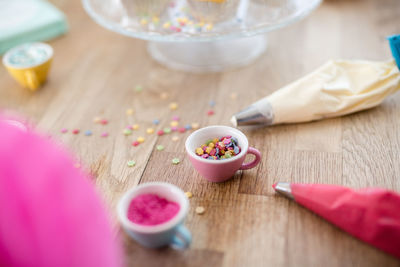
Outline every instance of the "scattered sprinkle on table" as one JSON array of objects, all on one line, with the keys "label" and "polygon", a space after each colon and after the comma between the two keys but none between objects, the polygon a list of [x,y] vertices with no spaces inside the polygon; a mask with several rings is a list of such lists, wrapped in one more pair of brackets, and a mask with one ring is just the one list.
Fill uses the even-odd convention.
[{"label": "scattered sprinkle on table", "polygon": [[124,129],[123,132],[123,134],[127,136],[132,134],[132,130],[128,129]]},{"label": "scattered sprinkle on table", "polygon": [[172,121],[179,121],[180,119],[180,117],[175,115],[172,117]]},{"label": "scattered sprinkle on table", "polygon": [[214,100],[210,100],[209,102],[209,106],[212,107],[214,107],[216,103]]},{"label": "scattered sprinkle on table", "polygon": [[179,137],[177,136],[173,136],[172,138],[172,142],[173,141],[175,142],[179,140]]},{"label": "scattered sprinkle on table", "polygon": [[177,130],[181,133],[185,133],[186,129],[183,127],[181,127]]},{"label": "scattered sprinkle on table", "polygon": [[233,94],[232,92],[230,96],[231,98],[232,99],[236,99],[238,95],[236,94],[238,93],[233,92]]},{"label": "scattered sprinkle on table", "polygon": [[167,127],[163,129],[164,133],[168,133],[167,134],[171,133],[171,128]]},{"label": "scattered sprinkle on table", "polygon": [[84,135],[85,133],[85,136],[91,136],[93,134],[91,130],[86,130],[88,131],[85,131]]},{"label": "scattered sprinkle on table", "polygon": [[127,163],[128,167],[132,167],[136,165],[136,162],[133,160],[129,160]]},{"label": "scattered sprinkle on table", "polygon": [[137,140],[139,143],[143,143],[145,140],[145,138],[140,136],[137,138]]},{"label": "scattered sprinkle on table", "polygon": [[205,212],[205,208],[201,206],[197,206],[199,207],[196,207],[195,212],[200,215],[204,213]]},{"label": "scattered sprinkle on table", "polygon": [[173,132],[177,131],[178,129],[178,127],[176,126],[172,126],[171,129]]},{"label": "scattered sprinkle on table", "polygon": [[198,129],[199,127],[199,123],[195,122],[191,124],[192,128],[194,129]]},{"label": "scattered sprinkle on table", "polygon": [[146,132],[147,134],[151,134],[154,133],[154,129],[152,128],[147,128]]},{"label": "scattered sprinkle on table", "polygon": [[172,102],[171,104],[170,102],[169,108],[172,110],[176,110],[178,108],[178,104],[174,102]]},{"label": "scattered sprinkle on table", "polygon": [[138,130],[139,129],[139,125],[138,124],[134,124],[133,126],[132,124],[132,129],[134,130]]},{"label": "scattered sprinkle on table", "polygon": [[126,111],[126,115],[132,115],[134,112],[134,110],[130,108],[131,109],[127,109]]},{"label": "scattered sprinkle on table", "polygon": [[156,119],[154,119],[153,122],[154,125],[158,125],[160,122],[160,120]]},{"label": "scattered sprinkle on table", "polygon": [[190,124],[187,124],[183,127],[187,130],[191,130],[192,128]]},{"label": "scattered sprinkle on table", "polygon": [[103,126],[104,125],[108,124],[108,120],[104,119],[101,119],[100,122]]},{"label": "scattered sprinkle on table", "polygon": [[67,133],[69,131],[65,128],[63,128],[62,130],[61,128],[61,133]]},{"label": "scattered sprinkle on table", "polygon": [[110,135],[106,132],[103,132],[101,135],[101,137],[105,137],[104,138],[109,136]]},{"label": "scattered sprinkle on table", "polygon": [[101,119],[100,117],[95,117],[93,120],[94,123],[100,123]]},{"label": "scattered sprinkle on table", "polygon": [[158,132],[157,130],[157,135],[161,136],[164,135],[164,131],[163,130],[159,130]]},{"label": "scattered sprinkle on table", "polygon": [[207,113],[208,116],[210,116],[214,115],[214,111],[213,110],[209,110]]},{"label": "scattered sprinkle on table", "polygon": [[193,197],[193,194],[190,192],[185,192],[186,197],[189,198]]},{"label": "scattered sprinkle on table", "polygon": [[173,158],[172,161],[173,164],[176,165],[180,163],[180,159],[178,158]]},{"label": "scattered sprinkle on table", "polygon": [[162,145],[157,145],[156,149],[159,151],[160,151],[164,150],[164,146]]},{"label": "scattered sprinkle on table", "polygon": [[79,134],[80,130],[79,129],[75,129],[71,132],[76,135],[77,134]]},{"label": "scattered sprinkle on table", "polygon": [[140,85],[136,85],[135,90],[137,92],[141,92],[143,89],[144,88]]},{"label": "scattered sprinkle on table", "polygon": [[136,146],[135,147],[139,145],[140,143],[138,141],[134,141],[133,143],[132,141],[132,146]]},{"label": "scattered sprinkle on table", "polygon": [[174,120],[175,121],[171,121],[170,124],[170,126],[175,127],[179,125],[179,122]]}]

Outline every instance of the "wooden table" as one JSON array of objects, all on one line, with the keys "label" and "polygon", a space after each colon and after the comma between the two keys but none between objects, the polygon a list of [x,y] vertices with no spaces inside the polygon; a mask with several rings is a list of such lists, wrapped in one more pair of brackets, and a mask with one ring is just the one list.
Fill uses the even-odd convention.
[{"label": "wooden table", "polygon": [[[182,124],[196,122],[203,126],[218,124],[228,125],[231,115],[256,100],[311,71],[331,58],[339,58],[383,60],[391,57],[385,36],[400,32],[400,4],[399,0],[363,1],[327,1],[307,19],[270,35],[268,52],[253,64],[245,68],[218,74],[197,75],[169,70],[153,61],[146,52],[146,43],[110,32],[95,24],[84,11],[79,0],[69,1],[52,1],[65,12],[69,19],[70,33],[49,43],[55,48],[54,63],[49,81],[41,91],[31,93],[21,88],[9,77],[4,68],[0,70],[0,107],[17,111],[27,117],[41,129],[49,132],[71,149],[94,176],[97,185],[115,215],[115,205],[123,193],[136,184],[153,181],[170,182],[194,194],[186,224],[193,234],[193,243],[190,249],[183,252],[170,249],[146,250],[124,237],[127,261],[132,266],[400,266],[398,260],[351,237],[300,206],[274,193],[271,185],[277,181],[338,184],[357,188],[369,186],[378,186],[400,191],[400,94],[391,97],[379,107],[352,115],[311,123],[277,126],[251,131],[245,130],[251,144],[262,152],[262,163],[255,169],[238,173],[232,180],[219,184],[204,181],[193,169],[184,152],[184,141],[189,134],[147,135],[145,129],[152,126],[152,120],[156,118],[162,120],[156,129],[168,126],[172,115],[180,115]],[[60,134],[60,128],[93,130],[94,136]],[[134,123],[139,124],[141,128],[128,137],[121,134],[124,127]],[[216,100],[215,116],[206,116],[209,100]],[[92,123],[95,116],[109,119],[107,126]],[[130,145],[139,136],[144,136],[147,140],[137,148]],[[197,215],[193,209],[201,204],[207,211],[202,215]],[[168,108],[169,102],[177,102],[180,106],[175,112]],[[180,165],[172,165],[170,160],[175,157],[182,159]],[[129,159],[136,160],[136,167],[126,167]],[[125,114],[127,108],[133,108],[135,112],[131,117]],[[164,152],[154,149],[159,144],[166,146]],[[143,86],[143,92],[136,92],[134,88],[139,84]],[[106,138],[99,137],[102,132],[109,132],[110,136]],[[170,138],[175,135],[181,137],[175,143]],[[230,97],[232,92],[237,93],[237,100]],[[166,100],[159,96],[164,93],[169,94]]]}]

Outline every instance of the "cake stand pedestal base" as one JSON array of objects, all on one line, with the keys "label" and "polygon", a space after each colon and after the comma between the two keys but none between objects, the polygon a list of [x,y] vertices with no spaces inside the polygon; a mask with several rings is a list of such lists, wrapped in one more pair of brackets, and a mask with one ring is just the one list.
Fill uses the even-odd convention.
[{"label": "cake stand pedestal base", "polygon": [[247,65],[259,57],[267,49],[267,38],[265,34],[251,37],[242,38],[218,41],[204,42],[160,42],[148,41],[148,51],[153,58],[160,63],[170,68],[183,71],[192,72],[219,72]]}]

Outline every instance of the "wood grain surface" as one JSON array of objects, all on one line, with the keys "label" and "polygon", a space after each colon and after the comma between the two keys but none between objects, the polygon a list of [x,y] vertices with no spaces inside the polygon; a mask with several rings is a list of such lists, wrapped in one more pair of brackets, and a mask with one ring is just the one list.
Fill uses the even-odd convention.
[{"label": "wood grain surface", "polygon": [[[377,186],[400,191],[400,94],[391,97],[377,108],[344,117],[309,123],[277,126],[253,130],[244,129],[251,145],[262,152],[262,164],[251,170],[237,173],[231,181],[218,184],[205,181],[193,169],[184,153],[184,142],[189,133],[159,136],[146,134],[146,128],[151,127],[153,118],[161,119],[157,130],[169,125],[172,115],[180,115],[182,124],[197,122],[202,126],[217,124],[229,125],[231,115],[256,100],[311,71],[331,58],[383,60],[392,57],[385,36],[400,32],[400,2],[396,0],[337,0],[325,1],[312,15],[299,23],[270,34],[268,51],[251,66],[223,73],[197,75],[169,70],[152,60],[146,52],[146,43],[110,32],[95,24],[84,11],[79,0],[54,0],[55,4],[66,13],[71,28],[68,34],[50,42],[55,50],[54,62],[49,80],[42,90],[32,93],[18,86],[6,72],[4,68],[0,68],[0,107],[21,114],[75,152],[78,161],[93,174],[96,184],[114,216],[116,203],[123,193],[137,184],[152,181],[170,182],[194,194],[186,224],[193,234],[193,243],[188,251],[176,251],[171,249],[151,250],[142,248],[122,234],[115,219],[115,231],[122,236],[128,266],[393,266],[400,266],[400,261],[353,238],[305,209],[274,193],[271,186],[276,181],[337,184],[359,188],[369,186]],[[122,129],[135,122],[141,127],[130,136],[123,136]],[[209,100],[216,100],[215,116],[206,116]],[[80,135],[60,134],[60,128],[77,129],[82,131]],[[109,125],[94,124],[92,119],[97,116],[109,119]],[[145,142],[136,148],[130,145],[139,136],[146,137]],[[203,215],[196,214],[193,209],[201,204],[206,210]],[[180,106],[175,112],[168,108],[169,102],[177,102]],[[182,159],[180,165],[172,165],[170,160],[175,157]],[[135,112],[131,117],[124,114],[127,108],[133,108]],[[131,159],[136,161],[136,167],[129,168],[126,163]],[[84,130],[92,130],[95,135],[88,137],[83,135]],[[143,92],[135,92],[135,85],[143,85]],[[159,144],[166,146],[164,152],[154,149]],[[109,132],[110,136],[106,138],[99,137],[102,132]],[[181,137],[176,143],[171,139],[174,135]],[[166,100],[159,96],[163,93],[169,94]],[[232,92],[239,96],[235,99],[229,97]]]}]

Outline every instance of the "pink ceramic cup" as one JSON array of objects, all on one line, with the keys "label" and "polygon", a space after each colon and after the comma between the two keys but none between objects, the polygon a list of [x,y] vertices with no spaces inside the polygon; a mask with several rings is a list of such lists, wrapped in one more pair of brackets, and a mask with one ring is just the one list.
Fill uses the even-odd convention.
[{"label": "pink ceramic cup", "polygon": [[[232,178],[237,170],[246,170],[254,167],[261,161],[261,154],[256,148],[249,147],[247,138],[242,132],[234,128],[226,126],[211,126],[202,128],[192,133],[186,140],[185,147],[190,160],[196,170],[206,179],[213,182],[222,182]],[[229,135],[236,138],[237,138],[241,151],[238,155],[228,159],[218,160],[211,160],[202,158],[195,154],[195,149],[203,144],[208,140],[218,137],[218,138]],[[247,154],[253,154],[256,158],[249,163],[243,163]]]}]

